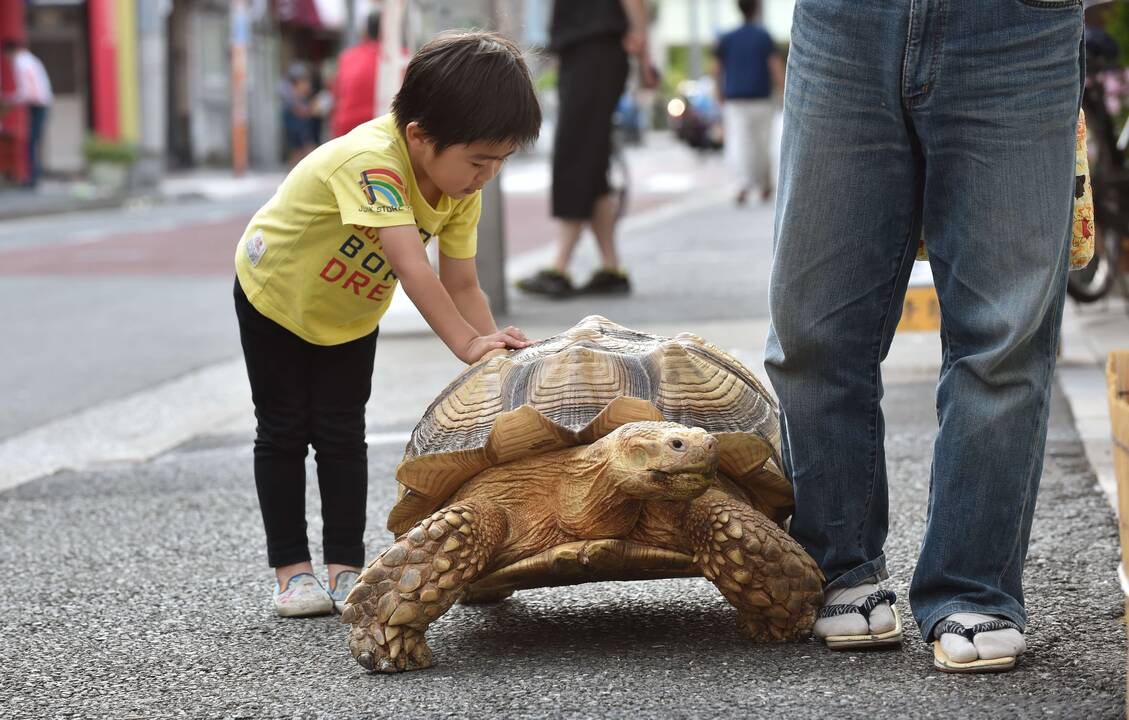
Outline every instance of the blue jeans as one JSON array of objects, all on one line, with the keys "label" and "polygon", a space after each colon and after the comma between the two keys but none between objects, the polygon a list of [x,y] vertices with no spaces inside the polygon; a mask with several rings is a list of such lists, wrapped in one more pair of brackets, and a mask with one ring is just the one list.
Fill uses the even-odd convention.
[{"label": "blue jeans", "polygon": [[1026,624],[1021,579],[1043,459],[1049,403],[1068,263],[1074,180],[1074,140],[1083,73],[1081,0],[798,0],[788,62],[766,365],[782,407],[783,460],[797,491],[791,533],[819,563],[832,590],[887,576],[883,551],[888,522],[881,368],[894,334],[919,238],[924,233],[942,313],[943,358],[936,398],[939,429],[934,448],[927,525],[908,599],[926,641],[939,621],[953,612],[984,612]]},{"label": "blue jeans", "polygon": [[28,105],[29,116],[28,157],[28,164],[29,176],[26,184],[30,187],[37,187],[41,174],[41,164],[40,147],[49,107],[40,105]]}]

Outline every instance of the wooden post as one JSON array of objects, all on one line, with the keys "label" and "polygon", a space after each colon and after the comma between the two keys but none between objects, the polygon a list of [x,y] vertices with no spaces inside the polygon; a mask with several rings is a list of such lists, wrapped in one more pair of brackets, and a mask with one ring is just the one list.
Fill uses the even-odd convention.
[{"label": "wooden post", "polygon": [[242,176],[246,171],[248,163],[247,109],[247,93],[246,80],[248,47],[250,40],[251,22],[247,0],[233,0],[231,7],[231,78],[232,166],[235,176]]}]

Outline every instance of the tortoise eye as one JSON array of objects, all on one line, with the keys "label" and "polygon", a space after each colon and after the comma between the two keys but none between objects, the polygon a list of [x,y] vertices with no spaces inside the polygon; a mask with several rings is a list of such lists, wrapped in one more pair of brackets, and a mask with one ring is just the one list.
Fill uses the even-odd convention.
[{"label": "tortoise eye", "polygon": [[680,451],[684,449],[685,445],[681,439],[676,438],[670,442],[671,447],[675,450]]}]

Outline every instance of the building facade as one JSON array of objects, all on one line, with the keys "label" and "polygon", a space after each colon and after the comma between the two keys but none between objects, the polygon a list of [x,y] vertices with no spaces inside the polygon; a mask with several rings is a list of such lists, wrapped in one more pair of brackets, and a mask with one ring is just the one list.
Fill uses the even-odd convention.
[{"label": "building facade", "polygon": [[[331,83],[337,54],[360,37],[369,12],[382,11],[386,52],[382,60],[377,111],[387,107],[404,69],[407,53],[436,32],[453,27],[486,27],[500,30],[527,48],[544,44],[552,0],[5,0],[0,3],[0,38],[21,38],[45,65],[55,93],[41,150],[46,175],[64,179],[81,178],[89,168],[88,141],[127,147],[137,156],[131,172],[133,184],[147,187],[166,173],[198,168],[275,169],[284,165],[280,86],[289,67],[301,62],[313,72],[315,86]],[[0,175],[17,182],[26,175],[26,110],[0,105]],[[11,71],[0,61],[0,95],[11,91]]]},{"label": "building facade", "polygon": [[[42,146],[44,169],[48,175],[67,179],[81,176],[88,165],[84,150],[89,138],[135,148],[134,182],[149,183],[164,172],[201,167],[233,167],[237,151],[244,152],[244,167],[263,169],[279,167],[283,157],[279,84],[289,64],[306,62],[319,82],[328,82],[335,54],[357,35],[356,24],[381,3],[370,0],[6,0],[0,4],[0,38],[21,38],[45,65],[55,94]],[[0,111],[0,173],[16,183],[27,174],[20,160],[26,152],[26,110],[11,106]],[[13,84],[10,69],[0,62],[0,95],[11,91]],[[232,143],[237,125],[245,129],[243,146]],[[242,60],[238,79],[232,61],[239,55]]]}]

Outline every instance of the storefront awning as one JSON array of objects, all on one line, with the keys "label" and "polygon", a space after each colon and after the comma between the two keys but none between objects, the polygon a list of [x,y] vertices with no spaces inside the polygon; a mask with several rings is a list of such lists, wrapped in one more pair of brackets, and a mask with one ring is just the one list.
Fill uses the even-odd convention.
[{"label": "storefront awning", "polygon": [[347,16],[346,0],[274,0],[275,12],[280,22],[304,25],[311,27],[337,31],[342,29],[345,25]]}]

